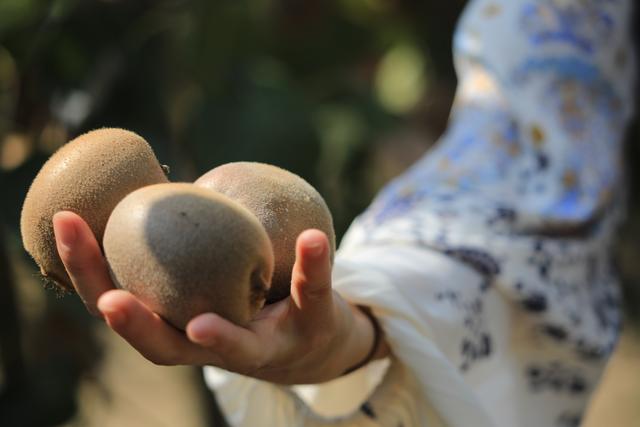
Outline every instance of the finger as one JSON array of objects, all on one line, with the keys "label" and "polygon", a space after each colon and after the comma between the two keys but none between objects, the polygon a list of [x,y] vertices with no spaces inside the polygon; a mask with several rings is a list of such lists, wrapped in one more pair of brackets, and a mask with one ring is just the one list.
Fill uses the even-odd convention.
[{"label": "finger", "polygon": [[[265,343],[254,331],[236,325],[213,313],[206,313],[196,317],[189,322],[186,329],[187,336],[191,341],[209,349],[214,352],[220,358],[223,368],[247,375],[254,373],[264,365],[265,361],[269,360],[270,354],[268,349],[276,343]],[[262,335],[273,337],[269,332]]]},{"label": "finger", "polygon": [[310,229],[301,233],[296,242],[296,261],[293,269],[291,293],[294,304],[297,309],[304,312],[306,317],[314,317],[314,315],[326,314],[332,302],[331,277],[331,265],[328,239],[324,233],[318,230]]},{"label": "finger", "polygon": [[53,218],[53,224],[57,247],[59,255],[65,267],[74,287],[89,311],[93,314],[99,314],[95,304],[100,295],[114,287],[109,275],[107,266],[97,241],[92,231],[84,220],[74,212],[63,211],[55,214]]},{"label": "finger", "polygon": [[157,365],[176,365],[181,364],[200,365],[209,363],[217,364],[218,360],[204,348],[189,341],[185,335],[164,321],[160,316],[153,312],[134,296],[128,292],[121,290],[112,290],[103,294],[98,301],[98,307],[104,316],[108,325],[146,358]]}]

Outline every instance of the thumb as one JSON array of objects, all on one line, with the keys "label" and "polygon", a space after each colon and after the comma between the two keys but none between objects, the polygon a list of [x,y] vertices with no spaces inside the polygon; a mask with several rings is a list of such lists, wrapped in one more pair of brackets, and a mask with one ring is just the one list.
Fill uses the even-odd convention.
[{"label": "thumb", "polygon": [[315,318],[314,314],[321,315],[326,314],[331,307],[332,301],[331,276],[331,258],[327,236],[321,231],[314,229],[309,229],[300,234],[296,243],[296,261],[292,273],[291,296],[294,308],[304,312],[307,318]]}]

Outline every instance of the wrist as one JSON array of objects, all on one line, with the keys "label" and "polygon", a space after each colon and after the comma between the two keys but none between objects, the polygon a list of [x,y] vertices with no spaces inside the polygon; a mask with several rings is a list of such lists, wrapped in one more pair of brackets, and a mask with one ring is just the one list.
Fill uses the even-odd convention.
[{"label": "wrist", "polygon": [[367,320],[357,307],[353,306],[338,296],[334,302],[335,316],[337,320],[336,327],[333,337],[324,350],[319,353],[321,359],[314,370],[322,377],[313,383],[325,382],[338,378],[365,356],[373,335]]},{"label": "wrist", "polygon": [[[358,359],[342,372],[344,376],[365,366],[372,361],[385,356],[386,354],[381,354],[381,349],[386,346],[383,337],[383,332],[379,323],[373,314],[370,308],[365,306],[351,306],[355,311],[355,321],[361,323],[360,327],[353,328],[365,344],[368,343],[368,350],[366,354]],[[361,344],[360,352],[363,348]]]},{"label": "wrist", "polygon": [[384,333],[378,322],[371,312],[369,308],[350,304],[338,296],[335,302],[336,318],[338,320],[333,338],[319,355],[321,358],[316,360],[314,371],[313,381],[303,382],[307,384],[326,382],[348,374],[366,365],[370,362],[385,357],[390,353],[389,348],[384,338]]},{"label": "wrist", "polygon": [[389,353],[387,344],[384,339],[384,334],[378,322],[368,307],[352,305],[342,300],[345,321],[341,322],[342,330],[335,343],[331,365],[327,371],[332,373],[332,379],[348,374],[366,365],[371,361],[385,357]]}]

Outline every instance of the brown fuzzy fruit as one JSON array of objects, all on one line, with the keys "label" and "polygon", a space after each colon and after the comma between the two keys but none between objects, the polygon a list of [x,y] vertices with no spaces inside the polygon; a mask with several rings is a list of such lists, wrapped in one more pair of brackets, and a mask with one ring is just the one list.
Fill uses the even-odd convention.
[{"label": "brown fuzzy fruit", "polygon": [[127,130],[114,128],[103,128],[83,134],[62,147],[44,164],[31,185],[23,205],[21,216],[21,231],[24,247],[37,263],[43,276],[53,280],[62,290],[71,291],[73,287],[57,251],[53,229],[52,218],[55,213],[64,210],[74,211],[87,222],[97,239],[101,241],[109,215],[118,202],[129,193],[143,186],[167,181],[165,174],[148,143],[140,136]]},{"label": "brown fuzzy fruit", "polygon": [[271,287],[267,297],[267,303],[272,303],[287,297],[290,291],[292,269],[295,261],[295,244],[300,233],[307,229],[314,228],[321,230],[329,237],[332,260],[335,249],[335,235],[331,214],[323,198],[312,186],[299,176],[276,166],[252,162],[237,162],[221,165],[208,172],[195,181],[196,185],[222,193],[243,205],[257,217],[267,231],[272,243],[275,260],[275,269]]},{"label": "brown fuzzy fruit", "polygon": [[263,306],[273,271],[273,255],[267,234],[255,217],[243,207],[227,197],[187,183],[169,183],[144,187],[130,194],[117,205],[108,221],[103,242],[106,258],[116,285],[134,294],[151,309],[179,329],[184,329],[189,320],[201,313],[214,312],[239,325],[246,325]]}]

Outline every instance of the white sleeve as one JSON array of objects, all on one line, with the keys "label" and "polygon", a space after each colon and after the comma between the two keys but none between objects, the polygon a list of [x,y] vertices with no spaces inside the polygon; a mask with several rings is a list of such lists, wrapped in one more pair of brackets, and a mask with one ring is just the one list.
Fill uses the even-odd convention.
[{"label": "white sleeve", "polygon": [[460,358],[458,348],[446,348],[460,340],[451,338],[463,334],[459,310],[450,309],[450,301],[441,298],[443,292],[455,289],[460,291],[459,298],[464,299],[466,294],[475,294],[482,284],[482,277],[462,264],[440,253],[423,248],[389,245],[377,247],[362,247],[338,252],[334,268],[334,288],[351,303],[369,306],[379,320],[394,354],[391,361],[373,363],[347,376],[325,384],[288,388],[236,375],[214,368],[205,368],[205,376],[210,387],[215,390],[218,401],[232,426],[252,426],[268,419],[270,425],[294,426],[327,425],[397,425],[400,421],[408,425],[443,426],[490,426],[494,425],[459,371]]}]

